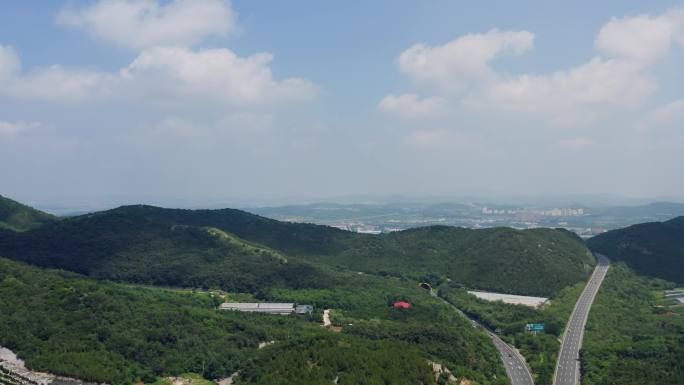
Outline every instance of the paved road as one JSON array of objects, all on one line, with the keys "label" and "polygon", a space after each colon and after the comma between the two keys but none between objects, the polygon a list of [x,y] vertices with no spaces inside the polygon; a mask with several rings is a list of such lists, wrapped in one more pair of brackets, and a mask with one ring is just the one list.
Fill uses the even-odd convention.
[{"label": "paved road", "polygon": [[580,385],[579,360],[579,351],[581,347],[585,327],[591,306],[603,280],[609,268],[609,259],[602,255],[597,254],[598,263],[590,279],[580,297],[576,303],[565,330],[555,371],[554,380],[553,385]]},{"label": "paved road", "polygon": [[458,308],[444,299],[439,297],[432,291],[431,294],[453,308],[465,318],[469,320],[473,326],[480,327],[485,330],[492,340],[495,346],[500,353],[506,372],[511,381],[512,385],[534,385],[531,373],[524,358],[517,350],[510,346],[502,340],[494,333],[470,318]]},{"label": "paved road", "polygon": [[495,346],[499,351],[507,373],[511,381],[512,385],[534,385],[531,373],[524,358],[520,353],[502,340],[494,333],[488,330],[487,331]]}]

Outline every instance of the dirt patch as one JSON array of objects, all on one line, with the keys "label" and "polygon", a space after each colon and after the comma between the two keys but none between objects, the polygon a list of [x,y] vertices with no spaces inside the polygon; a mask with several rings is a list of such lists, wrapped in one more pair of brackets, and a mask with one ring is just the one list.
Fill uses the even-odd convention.
[{"label": "dirt patch", "polygon": [[22,368],[24,367],[24,361],[20,359],[10,350],[3,347],[0,347],[0,361],[5,361]]},{"label": "dirt patch", "polygon": [[238,376],[239,372],[234,372],[236,373],[231,374],[231,376],[225,378],[218,381],[218,384],[221,385],[232,385],[235,378],[236,377]]},{"label": "dirt patch", "polygon": [[[431,367],[435,376],[435,380],[438,380],[442,375],[446,375],[448,383],[455,384],[458,380],[447,367],[439,363],[434,362],[430,362]],[[463,385],[463,381],[461,381],[461,385]],[[463,380],[466,381],[468,380]]]},{"label": "dirt patch", "polygon": [[660,314],[660,316],[666,317],[679,316],[679,314],[670,311]]},{"label": "dirt patch", "polygon": [[330,318],[330,310],[328,309],[324,309],[323,314],[323,325],[324,327],[328,327],[332,326],[332,324]]}]

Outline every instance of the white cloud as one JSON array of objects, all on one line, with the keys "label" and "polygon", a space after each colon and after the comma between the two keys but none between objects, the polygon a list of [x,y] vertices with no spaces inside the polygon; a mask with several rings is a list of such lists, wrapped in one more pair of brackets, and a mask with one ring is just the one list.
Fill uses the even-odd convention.
[{"label": "white cloud", "polygon": [[37,128],[42,125],[36,122],[26,122],[22,121],[14,122],[1,121],[0,119],[0,138],[11,138],[17,135],[33,129]]},{"label": "white cloud", "polygon": [[398,63],[400,70],[406,74],[417,83],[433,85],[441,88],[459,91],[465,89],[474,82],[489,80],[496,76],[488,63],[497,56],[506,53],[521,53],[532,48],[534,40],[534,35],[526,31],[499,31],[495,29],[483,34],[468,34],[455,39],[445,44],[432,47],[421,44],[416,44],[399,55]]},{"label": "white cloud", "polygon": [[595,45],[598,50],[606,55],[644,62],[650,62],[661,58],[668,52],[675,41],[683,42],[684,34],[684,9],[674,9],[655,17],[644,15],[620,18],[614,18],[602,27],[595,40]]},{"label": "white cloud", "polygon": [[3,83],[17,75],[21,69],[21,61],[13,47],[0,45],[0,86],[3,86]]},{"label": "white cloud", "polygon": [[208,36],[225,36],[236,30],[236,15],[229,1],[215,0],[175,0],[165,4],[157,0],[101,0],[93,5],[77,9],[64,9],[58,15],[57,20],[58,24],[85,31],[97,39],[136,49],[142,49],[160,45],[170,45],[191,46]]},{"label": "white cloud", "polygon": [[558,146],[563,149],[577,151],[585,150],[594,146],[596,143],[594,139],[583,137],[577,137],[579,138],[566,139],[558,141]]},{"label": "white cloud", "polygon": [[202,130],[192,123],[184,119],[175,116],[171,116],[163,119],[156,124],[151,126],[145,134],[153,138],[157,142],[161,138],[181,138],[184,140],[191,138],[195,138],[201,134]]},{"label": "white cloud", "polygon": [[130,144],[151,149],[166,149],[179,148],[185,150],[192,147],[192,151],[222,152],[229,148],[234,157],[236,152],[249,153],[250,158],[254,156],[261,159],[277,157],[281,154],[293,151],[299,153],[317,150],[327,130],[324,126],[309,123],[300,117],[296,118],[297,124],[284,124],[284,115],[261,111],[246,111],[243,109],[218,116],[199,116],[195,114],[176,114],[137,124],[130,137]]},{"label": "white cloud", "polygon": [[[556,114],[575,111],[579,108],[612,105],[622,105],[638,103],[644,100],[654,92],[657,86],[654,80],[642,72],[642,67],[632,62],[614,59],[606,60],[594,58],[586,64],[564,71],[558,71],[548,75],[523,75],[491,85],[484,92],[484,99],[479,102],[499,109]],[[475,99],[482,97],[478,95]]]},{"label": "white cloud", "polygon": [[178,47],[159,47],[145,50],[126,68],[114,73],[66,69],[58,65],[22,72],[19,59],[11,48],[4,47],[0,52],[0,74],[5,74],[0,80],[0,96],[21,99],[45,100],[63,102],[80,102],[106,98],[127,102],[181,103],[188,108],[208,101],[228,106],[267,105],[277,102],[288,102],[306,100],[314,97],[319,89],[308,80],[299,78],[274,79],[269,65],[273,55],[261,53],[241,58],[228,49],[216,49],[194,50]]},{"label": "white cloud", "polygon": [[20,71],[21,65],[20,58],[12,47],[8,46],[4,46],[0,45],[0,85],[5,80],[9,79],[13,77]]},{"label": "white cloud", "polygon": [[656,108],[648,114],[646,118],[636,124],[636,128],[641,131],[646,131],[651,129],[674,128],[681,130],[684,125],[684,99],[680,99],[665,104]]},{"label": "white cloud", "polygon": [[114,75],[95,71],[75,70],[66,69],[58,65],[51,66],[44,68],[38,68],[26,73],[22,73],[22,67],[20,58],[12,47],[6,46],[0,46],[0,97],[4,96],[19,99],[34,99],[58,101],[64,102],[75,101],[106,94],[108,89],[112,87],[115,79]]},{"label": "white cloud", "polygon": [[413,132],[404,139],[404,143],[410,146],[418,148],[425,148],[429,149],[440,148],[448,149],[451,148],[468,146],[472,144],[472,139],[460,132],[446,129],[425,129],[423,130],[418,130]]},{"label": "white cloud", "polygon": [[181,140],[185,144],[187,139],[192,138],[195,143],[205,140],[215,143],[216,139],[225,136],[241,140],[248,138],[258,138],[261,142],[265,138],[274,134],[274,126],[273,118],[270,114],[247,112],[237,112],[214,119],[190,119],[192,117],[168,116],[153,124],[145,124],[139,127],[137,138],[141,142],[147,142],[151,144]]},{"label": "white cloud", "polygon": [[59,65],[54,65],[49,67],[37,69],[9,80],[3,90],[0,90],[0,95],[4,94],[19,99],[35,99],[59,102],[76,102],[89,99],[93,97],[100,97],[111,93],[111,88],[115,85],[116,77],[110,74],[94,71],[87,71],[66,69]]},{"label": "white cloud", "polygon": [[440,97],[421,98],[415,94],[407,94],[399,95],[389,94],[381,100],[377,107],[381,111],[390,114],[409,119],[418,118],[427,118],[434,117],[442,112],[444,99]]},{"label": "white cloud", "polygon": [[603,26],[595,38],[596,55],[583,64],[549,73],[530,73],[512,74],[496,71],[490,63],[505,52],[520,53],[532,48],[535,35],[526,31],[499,31],[495,29],[483,34],[467,34],[442,45],[431,47],[420,44],[414,45],[399,55],[398,69],[420,86],[430,86],[445,107],[452,110],[471,109],[479,112],[504,111],[541,116],[554,126],[568,122],[585,125],[610,116],[628,108],[632,110],[646,106],[649,99],[659,88],[654,72],[654,64],[671,50],[674,44],[684,45],[684,9],[676,8],[655,16],[644,15],[612,19]]},{"label": "white cloud", "polygon": [[680,99],[669,103],[655,110],[653,114],[653,117],[656,122],[663,123],[673,123],[677,121],[684,122],[684,99]]},{"label": "white cloud", "polygon": [[121,79],[129,88],[144,96],[159,96],[163,98],[191,98],[222,101],[235,105],[264,104],[274,101],[309,99],[317,94],[317,87],[308,80],[297,78],[290,78],[277,82],[273,77],[269,64],[273,58],[271,54],[259,53],[244,58],[236,55],[228,49],[210,49],[198,51],[175,47],[159,47],[144,51],[126,68],[121,71]]}]

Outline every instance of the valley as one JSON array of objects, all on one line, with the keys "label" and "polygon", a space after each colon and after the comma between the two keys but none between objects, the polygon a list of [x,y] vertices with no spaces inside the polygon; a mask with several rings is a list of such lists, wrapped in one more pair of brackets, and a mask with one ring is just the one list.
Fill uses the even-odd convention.
[{"label": "valley", "polygon": [[[309,383],[328,383],[332,378],[341,384],[356,384],[363,378],[399,384],[418,377],[424,385],[472,381],[479,384],[552,385],[555,363],[563,360],[560,340],[575,303],[597,262],[578,237],[564,230],[465,229],[437,226],[379,235],[357,234],[318,225],[283,223],[235,210],[180,210],[143,206],[127,206],[111,210],[52,220],[34,228],[0,231],[0,265],[0,345],[12,349],[33,369],[84,381],[123,384],[139,381],[148,383],[190,372],[211,381],[231,377],[234,384],[296,383],[305,377]],[[312,313],[273,315],[217,310],[221,302],[285,302],[310,306]],[[27,325],[19,335],[8,332],[17,323]],[[543,325],[540,333],[525,330],[530,323]],[[440,298],[429,295],[420,283],[427,283]],[[519,294],[544,295],[534,301]],[[444,369],[432,373],[433,363]],[[394,306],[398,301],[407,304],[405,308]],[[581,349],[577,342],[567,345]],[[407,363],[399,368],[393,362]]]},{"label": "valley", "polygon": [[0,385],[684,385],[684,64],[684,3],[680,0],[591,2],[343,1],[151,0],[0,0]]}]

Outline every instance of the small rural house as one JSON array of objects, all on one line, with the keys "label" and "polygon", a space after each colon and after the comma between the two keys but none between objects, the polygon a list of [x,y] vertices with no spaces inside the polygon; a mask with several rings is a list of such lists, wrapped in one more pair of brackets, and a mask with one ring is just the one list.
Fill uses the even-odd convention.
[{"label": "small rural house", "polygon": [[311,305],[297,305],[295,309],[295,313],[301,315],[309,314],[313,312],[313,306]]},{"label": "small rural house", "polygon": [[396,301],[395,303],[394,301],[393,307],[399,309],[410,309],[412,305],[409,302],[405,301]]}]

